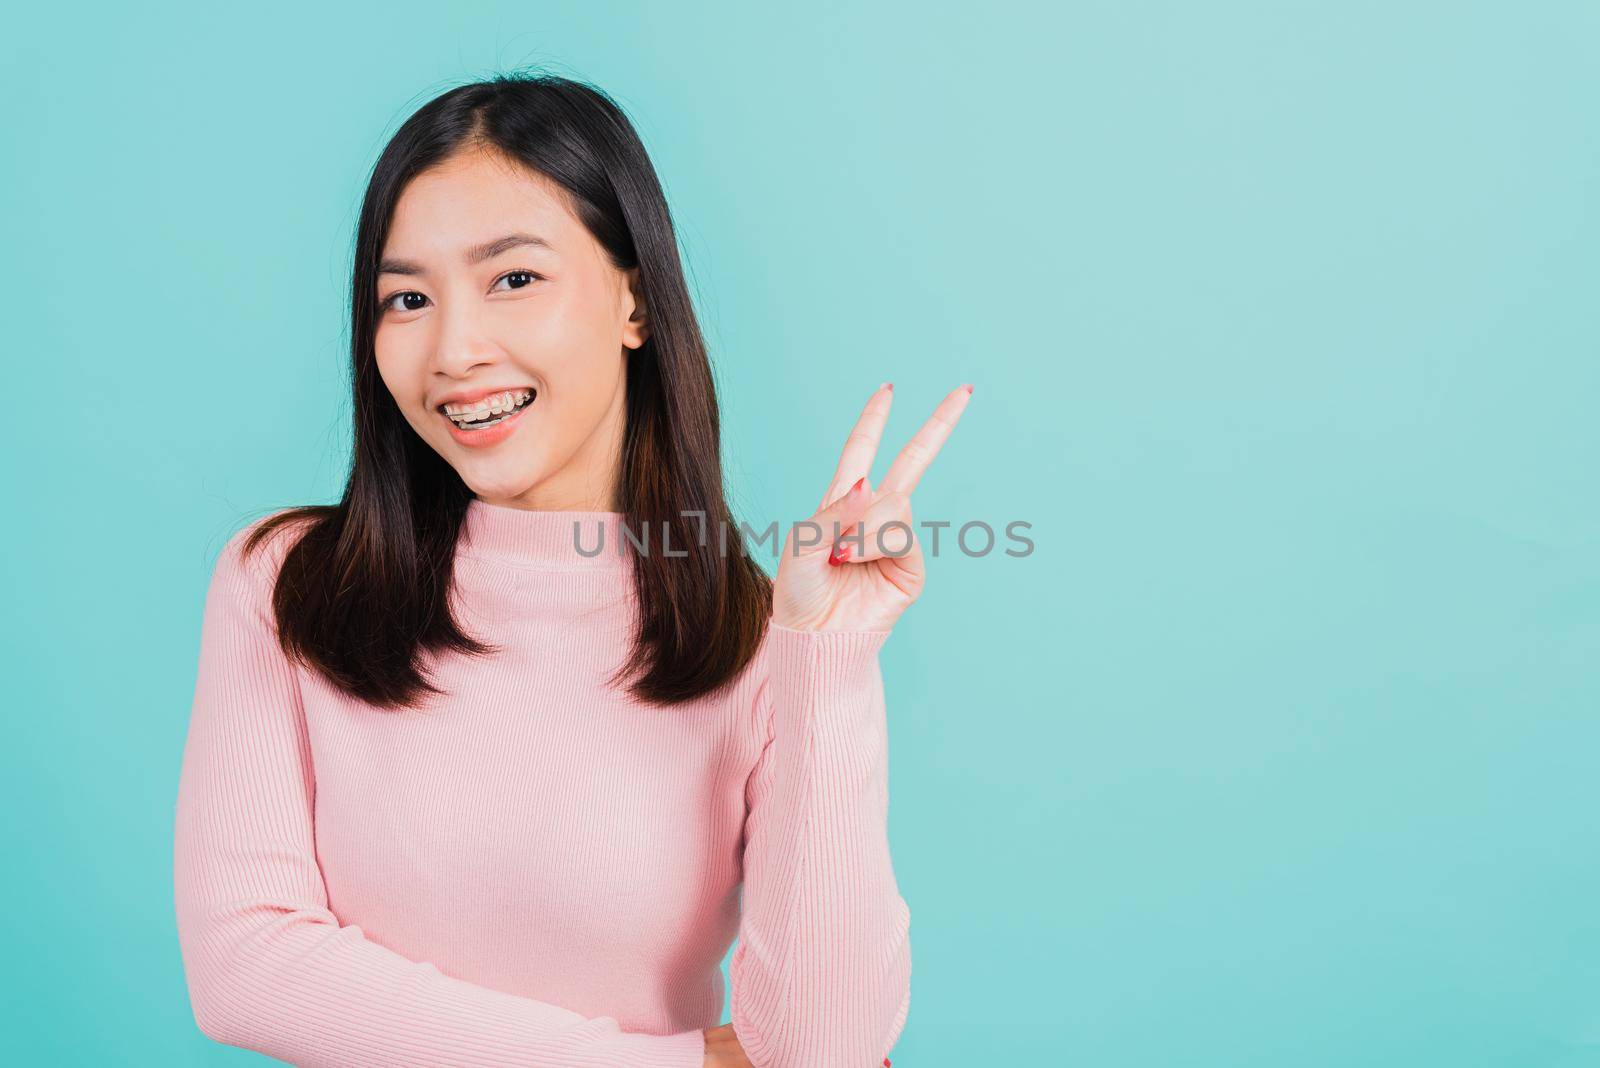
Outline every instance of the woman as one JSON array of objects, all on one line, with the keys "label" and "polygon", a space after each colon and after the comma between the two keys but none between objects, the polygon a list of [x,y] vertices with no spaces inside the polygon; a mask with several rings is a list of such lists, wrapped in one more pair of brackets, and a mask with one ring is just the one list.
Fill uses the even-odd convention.
[{"label": "woman", "polygon": [[[827,1068],[884,1064],[909,1012],[909,910],[897,889],[887,843],[887,732],[878,650],[925,580],[907,498],[963,411],[971,387],[953,391],[874,488],[866,484],[892,396],[887,382],[868,400],[815,515],[788,530],[774,582],[752,560],[723,496],[716,395],[662,192],[635,130],[605,93],[553,76],[509,76],[452,90],[424,106],[398,130],[374,168],[359,220],[352,289],[355,459],[340,503],[282,510],[235,533],[218,559],[206,600],[197,684],[176,809],[175,877],[178,931],[195,1017],[205,1035],[299,1064]],[[724,997],[718,965],[736,935],[729,1024],[715,1025]]]}]

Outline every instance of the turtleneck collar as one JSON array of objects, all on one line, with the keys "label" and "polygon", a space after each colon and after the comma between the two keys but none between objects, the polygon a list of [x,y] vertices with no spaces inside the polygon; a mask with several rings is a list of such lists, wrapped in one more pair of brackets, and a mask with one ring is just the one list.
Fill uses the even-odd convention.
[{"label": "turtleneck collar", "polygon": [[622,534],[625,518],[619,511],[537,510],[491,504],[474,497],[469,501],[461,536],[460,550],[474,556],[531,568],[555,570],[607,570],[628,568],[633,548]]}]

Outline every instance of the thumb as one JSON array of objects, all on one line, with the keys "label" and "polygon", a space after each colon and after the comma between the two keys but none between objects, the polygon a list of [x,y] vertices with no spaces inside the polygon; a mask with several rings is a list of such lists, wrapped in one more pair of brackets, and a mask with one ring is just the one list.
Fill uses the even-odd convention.
[{"label": "thumb", "polygon": [[808,522],[812,524],[796,555],[807,556],[831,552],[834,540],[864,516],[871,504],[871,493],[865,475],[848,490],[814,515]]}]

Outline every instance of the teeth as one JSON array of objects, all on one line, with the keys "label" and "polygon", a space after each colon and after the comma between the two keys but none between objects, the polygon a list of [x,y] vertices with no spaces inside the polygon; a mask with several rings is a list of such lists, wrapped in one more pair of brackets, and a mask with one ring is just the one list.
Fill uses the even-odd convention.
[{"label": "teeth", "polygon": [[460,425],[475,422],[510,412],[518,405],[532,397],[534,391],[527,389],[506,391],[484,398],[472,404],[444,404],[444,412]]}]

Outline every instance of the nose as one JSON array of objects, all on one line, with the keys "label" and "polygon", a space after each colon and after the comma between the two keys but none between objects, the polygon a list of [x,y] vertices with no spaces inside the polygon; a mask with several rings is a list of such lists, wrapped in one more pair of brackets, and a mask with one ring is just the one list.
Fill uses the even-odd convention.
[{"label": "nose", "polygon": [[441,325],[434,352],[434,368],[438,373],[454,378],[465,377],[480,365],[492,364],[502,358],[501,350],[488,333],[478,316],[474,301],[452,300],[442,306],[436,318]]}]

